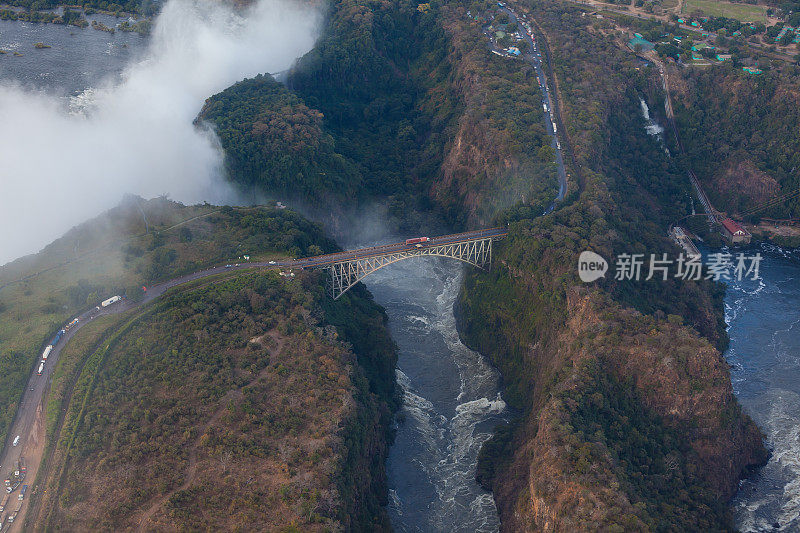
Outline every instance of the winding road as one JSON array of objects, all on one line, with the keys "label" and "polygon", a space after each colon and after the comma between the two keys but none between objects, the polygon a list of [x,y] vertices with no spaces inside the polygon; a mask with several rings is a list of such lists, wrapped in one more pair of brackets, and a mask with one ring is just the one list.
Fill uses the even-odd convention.
[{"label": "winding road", "polygon": [[[321,268],[342,261],[377,256],[399,251],[414,246],[401,242],[305,258],[288,260],[238,263],[215,267],[188,274],[148,287],[143,298],[137,302],[123,300],[106,307],[97,306],[77,316],[78,322],[68,330],[53,348],[45,365],[41,376],[37,374],[38,361],[29,379],[8,434],[0,459],[0,475],[7,480],[18,461],[23,458],[29,467],[23,483],[31,485],[37,475],[44,452],[44,397],[50,383],[53,371],[64,347],[85,325],[102,316],[118,314],[147,304],[160,297],[171,288],[198,280],[236,270],[269,269],[292,269]],[[533,66],[542,92],[542,103],[548,107],[545,116],[546,130],[551,137],[551,145],[554,150],[559,184],[558,194],[544,214],[550,213],[565,197],[567,189],[567,174],[562,155],[562,148],[556,128],[563,127],[557,97],[551,94],[545,71],[550,66],[542,62],[541,49],[537,46],[532,32],[520,31],[530,48],[521,58]],[[506,228],[492,228],[431,238],[424,246],[458,243],[472,239],[505,235]],[[14,523],[9,525],[7,519],[18,503],[18,488],[13,492],[5,510],[0,516],[2,520],[1,533],[20,531],[24,522],[21,518],[27,510],[29,497],[23,500],[23,505]],[[513,21],[529,23],[525,17],[521,18],[507,6],[499,6]],[[12,443],[16,436],[20,437],[18,445],[13,447]],[[35,487],[30,486],[28,496]],[[545,49],[547,55],[546,43],[542,43]]]},{"label": "winding road", "polygon": [[507,5],[499,4],[499,10],[508,15],[510,21],[517,24],[524,41],[529,44],[529,51],[521,55],[522,59],[534,67],[538,83],[542,93],[542,104],[547,107],[544,114],[546,131],[551,137],[551,146],[554,150],[559,184],[559,191],[553,202],[543,214],[548,214],[554,210],[557,203],[564,199],[567,189],[567,175],[563,159],[562,148],[557,131],[559,126],[564,130],[560,115],[558,97],[551,96],[540,48],[536,44],[532,31],[528,32],[523,24],[528,24],[527,17],[521,17]]},{"label": "winding road", "polygon": [[[8,479],[19,460],[23,458],[28,467],[23,484],[31,485],[36,478],[44,451],[44,432],[45,404],[43,400],[62,350],[81,328],[99,317],[117,314],[139,307],[155,300],[174,287],[220,274],[238,270],[269,269],[296,269],[321,268],[337,262],[386,254],[417,246],[401,242],[292,260],[247,262],[214,267],[177,277],[167,281],[147,287],[144,297],[139,301],[122,300],[105,307],[97,306],[77,316],[78,322],[69,328],[52,350],[44,366],[42,375],[37,375],[38,359],[30,377],[6,439],[0,461],[0,474],[3,479]],[[505,235],[505,228],[486,229],[435,237],[426,242],[423,246],[450,244],[481,238]],[[19,518],[24,515],[27,509],[29,497],[23,500],[23,506],[10,528],[7,519],[13,512],[18,502],[19,487],[12,494],[2,516],[0,531],[21,531],[23,521]],[[12,444],[16,436],[20,437],[17,447]],[[35,488],[30,485],[28,497]]]}]

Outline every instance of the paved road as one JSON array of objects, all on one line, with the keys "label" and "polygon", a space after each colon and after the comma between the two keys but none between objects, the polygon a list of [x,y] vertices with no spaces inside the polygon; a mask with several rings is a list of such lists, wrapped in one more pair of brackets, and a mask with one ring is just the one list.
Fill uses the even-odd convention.
[{"label": "paved road", "polygon": [[[234,270],[247,270],[259,268],[319,268],[339,261],[381,255],[409,248],[416,249],[416,246],[402,242],[294,260],[239,263],[210,268],[182,276],[148,287],[143,300],[137,302],[122,300],[107,307],[95,307],[79,315],[77,324],[68,329],[50,353],[41,376],[37,374],[38,362],[28,382],[0,458],[0,477],[8,479],[17,461],[24,457],[28,471],[23,484],[31,485],[36,475],[44,448],[42,440],[44,415],[43,396],[63,348],[80,329],[98,317],[121,313],[148,303],[163,295],[168,289],[187,283]],[[480,238],[505,236],[505,228],[492,228],[431,238],[424,246],[458,243]],[[13,492],[6,509],[2,514],[3,524],[7,524],[7,518],[18,502],[19,488]],[[2,527],[3,532],[7,529],[19,530],[27,505],[27,498],[12,528]],[[17,446],[12,445],[13,440],[18,434],[21,440]],[[29,494],[33,487],[29,486]]]},{"label": "paved road", "polygon": [[564,200],[567,188],[567,177],[562,154],[562,148],[557,131],[556,124],[560,124],[557,98],[551,95],[542,61],[541,50],[537,44],[532,32],[528,32],[522,24],[527,22],[526,17],[520,17],[508,5],[498,8],[509,16],[510,21],[518,24],[521,34],[530,47],[528,52],[522,55],[523,60],[533,65],[542,94],[542,104],[548,109],[544,114],[546,130],[551,137],[551,146],[554,150],[559,184],[559,192],[554,201],[545,212],[545,215],[555,209],[555,203]]}]

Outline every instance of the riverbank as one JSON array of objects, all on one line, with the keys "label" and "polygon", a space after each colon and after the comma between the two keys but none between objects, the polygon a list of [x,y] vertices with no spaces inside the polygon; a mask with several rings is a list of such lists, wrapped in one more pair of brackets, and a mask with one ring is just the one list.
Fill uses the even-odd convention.
[{"label": "riverbank", "polygon": [[[111,11],[65,5],[59,6],[55,9],[41,10],[27,10],[23,8],[9,5],[0,5],[0,21],[11,21],[72,26],[81,29],[90,28],[113,33],[114,31],[133,32],[142,35],[148,35],[152,25],[153,16],[146,16],[120,11]],[[119,22],[115,22],[120,19],[125,19]],[[92,21],[88,19],[93,16]]]},{"label": "riverbank", "polygon": [[744,228],[751,233],[754,242],[766,242],[782,248],[791,249],[800,248],[800,226],[796,225],[777,224],[769,222],[763,221],[758,224],[743,224]]},{"label": "riverbank", "polygon": [[731,366],[731,374],[734,390],[745,411],[749,413],[765,434],[771,453],[768,463],[743,481],[733,501],[736,528],[745,533],[773,530],[792,531],[800,528],[800,415],[800,344],[797,333],[800,320],[800,253],[765,243],[751,246],[748,251],[762,254],[759,279],[730,280],[725,298],[725,315],[731,345],[724,355]]},{"label": "riverbank", "polygon": [[[724,502],[735,494],[740,478],[767,459],[759,429],[741,409],[733,393],[728,366],[717,349],[725,344],[720,291],[709,283],[670,283],[606,280],[586,284],[577,279],[575,265],[582,250],[591,250],[608,259],[626,251],[659,252],[673,249],[662,235],[669,222],[688,210],[685,192],[672,186],[683,176],[655,137],[647,134],[640,94],[659,95],[658,72],[595,32],[580,11],[542,4],[532,11],[550,45],[554,70],[562,77],[563,119],[585,178],[577,197],[541,220],[511,220],[508,239],[498,246],[492,273],[468,273],[460,301],[464,342],[486,354],[502,371],[508,403],[524,412],[518,425],[495,439],[485,453],[481,480],[493,489],[504,529],[563,531],[590,529],[658,530],[664,528],[713,530],[732,527],[731,512]],[[600,101],[589,113],[584,103]]]}]

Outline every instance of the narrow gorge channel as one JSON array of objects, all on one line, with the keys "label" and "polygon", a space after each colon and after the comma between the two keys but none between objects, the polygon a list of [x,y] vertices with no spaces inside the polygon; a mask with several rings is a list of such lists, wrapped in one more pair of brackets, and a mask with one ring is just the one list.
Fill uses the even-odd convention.
[{"label": "narrow gorge channel", "polygon": [[[763,432],[772,455],[766,465],[741,482],[738,492],[731,503],[736,529],[746,533],[769,531],[797,531],[800,526],[800,413],[800,343],[796,330],[800,322],[800,253],[763,243],[744,249],[705,250],[705,253],[760,254],[759,279],[733,279],[728,282],[724,303],[725,320],[730,341],[729,348],[723,355],[731,367],[731,379],[737,399]],[[662,136],[664,128],[651,117],[647,103],[640,98],[641,111],[647,134],[656,136],[669,155]]]},{"label": "narrow gorge channel", "polygon": [[499,530],[499,520],[492,494],[481,488],[475,480],[477,456],[481,446],[491,435],[493,428],[507,418],[508,413],[500,392],[498,372],[490,366],[481,355],[462,344],[457,333],[453,308],[461,283],[463,272],[461,265],[445,259],[421,258],[401,262],[365,278],[366,285],[388,314],[390,331],[399,348],[397,379],[403,394],[403,403],[399,411],[396,438],[391,449],[387,466],[390,490],[389,512],[394,528],[401,532],[490,532]]}]

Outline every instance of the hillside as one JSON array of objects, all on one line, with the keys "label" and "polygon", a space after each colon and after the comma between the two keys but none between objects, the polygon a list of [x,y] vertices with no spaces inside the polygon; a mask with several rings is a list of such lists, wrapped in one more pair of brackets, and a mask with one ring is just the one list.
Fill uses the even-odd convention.
[{"label": "hillside", "polygon": [[[353,349],[376,365],[394,363],[392,346],[375,305],[363,307],[364,293],[329,304],[315,275],[309,274],[290,281],[275,274],[243,274],[181,291],[142,311],[117,332],[111,334],[92,376],[86,368],[77,383],[89,380],[95,385],[72,395],[46,488],[58,499],[44,499],[44,526],[79,530],[162,529],[278,529],[290,526],[302,531],[385,527],[381,504],[385,489],[382,472],[386,447],[387,399],[375,395]],[[336,333],[327,318],[334,313],[349,315],[351,321],[371,321],[373,347]]]},{"label": "hillside", "polygon": [[162,199],[146,201],[131,197],[116,208],[93,220],[71,229],[64,236],[46,247],[38,254],[19,259],[0,268],[0,415],[0,439],[4,439],[24,383],[40,353],[57,329],[78,313],[115,294],[121,294],[135,300],[142,296],[142,287],[164,279],[235,259],[244,254],[251,254],[253,258],[304,254],[322,249],[332,250],[333,243],[325,239],[319,229],[295,213],[263,208],[236,210],[211,206],[185,206]]},{"label": "hillside", "polygon": [[288,86],[308,108],[321,111],[323,127],[340,153],[362,170],[365,196],[386,200],[400,219],[411,224],[423,213],[435,213],[457,228],[490,223],[509,224],[509,236],[497,249],[492,273],[469,272],[457,309],[463,339],[490,358],[503,373],[506,399],[523,413],[517,424],[501,430],[484,448],[477,478],[494,491],[504,530],[729,529],[731,520],[724,502],[734,493],[739,478],[767,457],[759,430],[741,410],[732,392],[729,371],[720,353],[727,343],[721,311],[723,287],[708,281],[616,281],[610,276],[592,285],[582,285],[574,272],[578,253],[589,248],[609,259],[620,253],[678,253],[665,236],[667,225],[687,212],[690,187],[684,171],[644,129],[639,98],[655,104],[664,100],[657,72],[593,29],[592,20],[571,7],[528,0],[514,3],[516,9],[529,12],[544,30],[563,110],[566,131],[560,133],[576,155],[567,199],[551,215],[539,216],[555,192],[535,81],[525,63],[491,55],[481,25],[498,11],[493,2],[474,2],[467,7],[454,2],[425,5],[397,1],[378,4],[348,0],[335,3],[325,35],[289,76]]},{"label": "hillside", "polygon": [[[32,468],[34,489],[26,518],[29,527],[66,527],[72,530],[113,530],[136,526],[147,516],[148,527],[196,528],[211,523],[234,529],[260,520],[264,528],[385,528],[385,461],[391,412],[395,407],[394,346],[385,328],[385,316],[362,288],[333,303],[325,296],[321,278],[314,272],[284,278],[276,272],[231,271],[177,287],[155,301],[91,322],[69,341],[55,368],[45,410],[36,416],[34,443],[47,439],[42,468]],[[134,305],[153,283],[227,262],[316,254],[336,249],[319,228],[292,211],[265,207],[243,208],[180,205],[166,200],[129,198],[118,207],[75,228],[40,252],[5,266],[0,274],[3,374],[7,426],[42,347],[66,320],[112,294],[122,294]],[[23,453],[29,463],[37,461],[38,453],[26,444]]]},{"label": "hillside", "polygon": [[800,137],[796,127],[800,118],[800,70],[789,67],[782,72],[768,71],[762,75],[754,76],[732,66],[719,66],[712,69],[701,69],[682,73],[683,81],[675,95],[675,110],[678,127],[691,164],[702,181],[714,205],[733,214],[750,218],[797,218],[800,214],[800,202],[795,194],[784,202],[769,202],[785,195],[796,193],[800,187],[800,180],[796,171],[800,166]]}]

